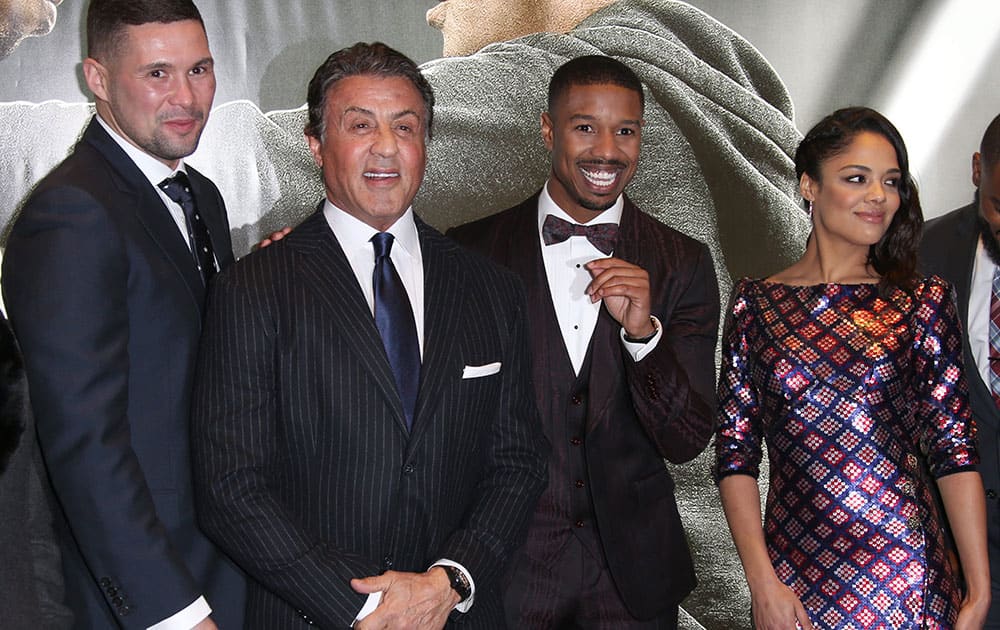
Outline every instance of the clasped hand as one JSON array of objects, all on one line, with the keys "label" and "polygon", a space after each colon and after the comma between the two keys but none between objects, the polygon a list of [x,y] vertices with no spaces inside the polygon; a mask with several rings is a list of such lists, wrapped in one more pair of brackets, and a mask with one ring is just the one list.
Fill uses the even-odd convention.
[{"label": "clasped hand", "polygon": [[378,576],[351,580],[351,586],[357,593],[368,594],[382,591],[382,600],[373,612],[355,626],[359,630],[369,630],[387,628],[406,630],[438,629],[443,628],[451,611],[459,601],[458,593],[451,587],[447,574],[439,567],[433,567],[425,573],[414,573],[390,571]]}]

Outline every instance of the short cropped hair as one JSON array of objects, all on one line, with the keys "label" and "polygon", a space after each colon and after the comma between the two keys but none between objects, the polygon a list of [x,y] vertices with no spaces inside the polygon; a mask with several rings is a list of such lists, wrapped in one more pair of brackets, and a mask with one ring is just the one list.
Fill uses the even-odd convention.
[{"label": "short cropped hair", "polygon": [[642,83],[636,74],[626,65],[610,57],[599,55],[588,55],[575,58],[565,63],[556,70],[549,82],[547,106],[549,112],[553,111],[557,102],[568,92],[569,88],[575,85],[592,85],[611,84],[634,91],[639,95],[641,107],[644,111],[644,95]]},{"label": "short cropped hair", "polygon": [[997,115],[988,126],[983,136],[980,146],[980,158],[984,171],[991,169],[1000,163],[1000,115]]},{"label": "short cropped hair", "polygon": [[359,42],[350,47],[342,49],[330,55],[316,71],[309,84],[307,97],[308,119],[305,129],[306,134],[322,141],[326,126],[325,111],[329,89],[338,82],[353,76],[400,77],[409,80],[421,95],[425,108],[425,136],[430,139],[433,119],[434,96],[432,88],[417,66],[410,58],[381,42],[369,43]]},{"label": "short cropped hair", "polygon": [[87,30],[87,48],[89,56],[100,61],[118,53],[124,41],[126,27],[154,23],[169,23],[187,20],[195,20],[205,27],[200,12],[191,0],[91,0],[88,10],[86,26]]}]

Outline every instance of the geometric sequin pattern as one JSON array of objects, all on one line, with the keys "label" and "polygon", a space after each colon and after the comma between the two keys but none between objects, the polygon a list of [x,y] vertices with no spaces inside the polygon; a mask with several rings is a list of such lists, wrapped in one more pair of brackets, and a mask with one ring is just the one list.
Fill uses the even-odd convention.
[{"label": "geometric sequin pattern", "polygon": [[763,444],[768,448],[770,479],[763,528],[770,558],[778,577],[798,595],[816,628],[951,628],[955,621],[961,597],[947,554],[932,478],[974,467],[978,459],[962,364],[961,334],[950,284],[934,276],[919,283],[911,293],[898,289],[883,300],[873,284],[794,286],[748,278],[739,282],[723,341],[714,475],[747,474],[757,477]]}]

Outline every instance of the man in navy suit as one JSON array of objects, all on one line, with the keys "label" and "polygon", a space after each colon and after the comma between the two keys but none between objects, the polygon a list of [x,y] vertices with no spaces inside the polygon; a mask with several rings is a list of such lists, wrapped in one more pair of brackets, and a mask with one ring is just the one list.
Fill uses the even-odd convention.
[{"label": "man in navy suit", "polygon": [[68,602],[80,628],[122,627],[139,629],[242,628],[244,577],[196,527],[190,468],[188,429],[195,363],[207,280],[233,260],[224,204],[215,185],[182,161],[195,150],[215,93],[213,62],[200,14],[190,0],[92,0],[87,17],[88,58],[83,61],[83,75],[95,97],[97,113],[71,155],[38,185],[12,229],[3,263],[3,290],[12,324],[22,345],[41,449],[64,517],[58,522]]},{"label": "man in navy suit", "polygon": [[991,311],[1000,299],[1000,115],[991,121],[984,133],[979,150],[972,155],[971,180],[976,189],[973,202],[926,223],[920,250],[922,272],[940,275],[955,287],[958,308],[966,333],[963,337],[964,353],[970,400],[978,432],[980,459],[979,471],[982,477],[987,501],[988,547],[992,580],[992,604],[986,627],[992,630],[1000,630],[1000,494],[1000,379],[993,369],[997,364],[998,349],[990,340],[1000,329],[991,319]]},{"label": "man in navy suit", "polygon": [[548,93],[548,111],[541,115],[542,137],[551,154],[551,173],[542,190],[514,208],[450,231],[449,236],[518,273],[527,286],[535,395],[545,433],[553,447],[549,463],[549,485],[532,517],[526,545],[515,558],[506,583],[505,602],[508,626],[516,628],[677,628],[679,604],[695,585],[694,570],[674,498],[674,483],[662,460],[680,463],[693,459],[708,444],[714,425],[714,356],[720,301],[708,247],[662,224],[638,209],[623,192],[637,170],[643,126],[643,86],[629,67],[609,57],[589,55],[565,63],[553,74]]},{"label": "man in navy suit", "polygon": [[545,448],[531,394],[523,289],[513,275],[458,247],[415,216],[410,205],[423,179],[433,111],[433,91],[411,60],[382,44],[359,44],[332,54],[309,82],[307,139],[327,192],[317,211],[283,239],[247,257],[219,276],[212,287],[199,367],[192,428],[199,516],[207,531],[254,579],[249,585],[246,627],[273,630],[302,628],[311,623],[326,628],[442,627],[455,615],[466,628],[504,628],[498,577],[523,536],[526,520],[545,481]]}]

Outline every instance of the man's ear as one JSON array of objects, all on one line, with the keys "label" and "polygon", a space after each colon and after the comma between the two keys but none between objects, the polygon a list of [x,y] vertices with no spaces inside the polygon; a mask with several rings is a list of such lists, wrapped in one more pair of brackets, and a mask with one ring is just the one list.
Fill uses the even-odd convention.
[{"label": "man's ear", "polygon": [[979,152],[975,152],[972,157],[972,182],[977,189],[980,187],[982,170],[981,155]]},{"label": "man's ear", "polygon": [[316,164],[321,170],[323,166],[323,162],[321,150],[322,148],[322,144],[318,138],[310,134],[305,134],[309,149]]},{"label": "man's ear", "polygon": [[542,112],[541,117],[541,130],[543,142],[548,150],[551,151],[553,146],[553,125],[549,112]]},{"label": "man's ear", "polygon": [[105,66],[95,59],[88,57],[82,62],[82,66],[84,77],[89,89],[94,95],[96,99],[106,102],[110,100],[109,95],[109,71]]}]

